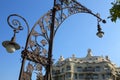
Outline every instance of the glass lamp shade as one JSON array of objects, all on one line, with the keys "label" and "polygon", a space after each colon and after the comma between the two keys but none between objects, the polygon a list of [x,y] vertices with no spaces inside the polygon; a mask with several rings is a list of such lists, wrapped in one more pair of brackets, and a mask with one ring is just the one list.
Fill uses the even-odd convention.
[{"label": "glass lamp shade", "polygon": [[20,47],[17,43],[16,43],[12,41],[5,41],[2,43],[3,47],[5,47],[8,53],[12,53],[21,48]]},{"label": "glass lamp shade", "polygon": [[104,32],[100,31],[101,32],[97,32],[96,35],[100,38],[102,38],[104,34]]},{"label": "glass lamp shade", "polygon": [[9,45],[5,47],[7,48],[6,49],[8,53],[12,53],[16,51],[14,50],[16,50],[14,45]]}]

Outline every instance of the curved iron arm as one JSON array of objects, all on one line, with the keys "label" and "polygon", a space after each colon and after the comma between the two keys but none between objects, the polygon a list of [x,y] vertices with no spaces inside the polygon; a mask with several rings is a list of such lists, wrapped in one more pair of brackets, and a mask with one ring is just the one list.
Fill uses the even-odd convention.
[{"label": "curved iron arm", "polygon": [[[19,31],[24,29],[20,21],[18,20],[20,19],[24,21],[26,25],[27,29],[27,36],[29,34],[30,30],[29,26],[26,20],[26,19],[21,16],[17,14],[12,14],[8,16],[7,21],[9,26],[15,31],[19,32]],[[15,18],[12,17],[17,17]],[[13,18],[12,20],[10,19]]]},{"label": "curved iron arm", "polygon": [[[64,1],[68,1],[68,0],[58,0],[55,4],[52,10],[49,11],[40,18],[33,26],[30,32],[29,26],[26,20],[22,17],[17,14],[13,14],[9,16],[8,17],[7,21],[8,21],[9,26],[13,29],[19,32],[20,30],[24,30],[23,29],[22,25],[18,19],[13,19],[12,21],[12,25],[9,20],[10,20],[10,18],[15,16],[22,19],[25,22],[28,29],[28,33],[26,42],[25,47],[25,48],[22,52],[22,57],[30,61],[41,64],[45,67],[48,66],[49,60],[51,59],[47,59],[50,57],[48,57],[50,52],[47,50],[49,50],[49,46],[53,43],[51,41],[50,43],[51,37],[50,38],[51,30],[52,29],[53,29],[53,33],[54,35],[52,36],[56,36],[55,35],[57,31],[60,26],[68,17],[77,13],[88,13],[94,16],[100,21],[105,22],[105,20],[101,19],[98,15],[93,13],[93,12],[82,5],[75,0],[69,0],[69,1],[69,3]],[[53,18],[53,12],[51,11],[55,10],[54,21]],[[54,23],[53,27],[51,24],[53,24]],[[52,55],[49,56],[52,57]],[[38,29],[39,27],[39,31]],[[24,64],[24,61],[23,62]]]},{"label": "curved iron arm", "polygon": [[[45,46],[46,44],[45,43],[48,43],[49,45],[50,35],[49,37],[50,33],[52,20],[52,10],[50,10],[37,21],[32,28],[30,32],[30,30],[29,26],[26,20],[21,16],[17,14],[12,14],[8,16],[7,21],[9,26],[16,31],[16,33],[20,31],[21,30],[23,30],[23,27],[21,23],[18,19],[19,18],[23,20],[25,23],[27,27],[28,31],[27,39],[26,43],[25,47],[26,45],[25,49],[28,49],[28,45],[30,45],[31,47],[30,40],[31,42],[31,37],[34,36],[35,38],[36,39],[38,38],[36,37],[42,36],[42,39],[43,37],[45,41],[46,39],[46,42],[41,45],[45,44],[43,45]],[[96,14],[92,13],[92,11],[88,9],[79,3],[75,0],[70,0],[69,4],[65,3],[64,1],[58,0],[58,3],[57,1],[54,7],[56,10],[55,22],[53,23],[55,23],[54,34],[54,36],[57,31],[59,27],[64,21],[65,20],[70,16],[77,13],[88,13],[94,16],[98,19],[99,19],[99,22],[104,20],[100,18],[101,17]],[[37,25],[40,29],[40,30],[39,34],[35,29]],[[33,42],[35,47],[36,44],[38,44],[37,40],[34,41],[36,42]],[[12,20],[10,19],[13,17],[19,17],[17,18]],[[61,2],[62,4],[62,5],[60,4]]]},{"label": "curved iron arm", "polygon": [[[7,21],[10,27],[18,32],[21,30],[23,30],[23,27],[21,23],[18,19],[13,19],[12,21],[12,25],[10,22],[10,18],[12,17],[16,17],[14,16],[21,18],[26,24],[28,31],[27,39],[26,42],[25,49],[27,49],[30,41],[29,41],[32,35],[34,36],[35,35],[44,37],[47,42],[48,43],[49,43],[50,35],[49,37],[50,31],[50,29],[52,21],[51,20],[52,18],[51,14],[52,16],[52,11],[49,11],[39,19],[34,25],[31,30],[31,32],[29,26],[26,20],[21,16],[17,14],[13,14],[9,16],[8,17]],[[104,21],[104,20],[100,18],[101,17],[96,14],[92,13],[92,11],[88,9],[76,1],[75,0],[71,0],[70,5],[65,5],[65,4],[61,6],[60,5],[58,1],[57,3],[59,4],[57,4],[53,7],[57,9],[56,10],[55,22],[54,35],[55,35],[59,27],[64,21],[65,20],[70,16],[74,14],[81,13],[88,13],[94,16],[98,19],[99,19],[99,23],[100,21]],[[34,29],[38,24],[41,30],[41,33],[36,32]]]}]

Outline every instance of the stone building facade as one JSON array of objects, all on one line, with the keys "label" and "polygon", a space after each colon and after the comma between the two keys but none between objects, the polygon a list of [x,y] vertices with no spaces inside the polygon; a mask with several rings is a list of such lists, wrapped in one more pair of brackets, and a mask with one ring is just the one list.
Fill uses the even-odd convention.
[{"label": "stone building facade", "polygon": [[89,49],[86,57],[80,58],[76,58],[74,54],[72,57],[65,59],[61,56],[60,55],[60,59],[53,65],[52,72],[52,76],[53,80],[120,80],[120,68],[116,66],[116,65],[111,62],[108,56],[105,57],[101,56],[93,56],[91,50],[92,49]]}]

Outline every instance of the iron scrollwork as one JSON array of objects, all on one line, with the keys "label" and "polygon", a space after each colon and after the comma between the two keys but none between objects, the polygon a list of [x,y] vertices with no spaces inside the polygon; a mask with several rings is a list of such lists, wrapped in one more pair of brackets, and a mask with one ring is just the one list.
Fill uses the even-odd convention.
[{"label": "iron scrollwork", "polygon": [[[13,14],[9,16],[7,20],[10,27],[13,29],[15,34],[24,29],[23,27],[26,25],[22,25],[21,21],[25,23],[23,24],[26,24],[28,31],[27,39],[26,42],[24,50],[22,52],[22,58],[24,58],[28,60],[28,66],[26,71],[23,71],[23,78],[25,78],[24,80],[30,80],[31,80],[31,76],[33,72],[36,72],[37,76],[37,80],[43,80],[43,76],[42,71],[43,68],[41,67],[46,67],[48,64],[48,48],[50,45],[49,40],[50,42],[50,35],[52,20],[52,10],[50,10],[39,19],[33,26],[31,30],[31,32],[29,26],[26,20],[21,16],[17,14]],[[53,7],[56,11],[54,23],[54,37],[56,33],[61,24],[70,16],[79,13],[88,13],[94,16],[101,21],[103,21],[99,16],[93,13],[92,12],[92,11],[88,9],[79,3],[75,0],[57,0],[55,6]],[[13,17],[16,19],[11,20],[11,17]],[[29,78],[27,79],[26,77],[27,77]],[[31,62],[33,63],[30,63]]]}]

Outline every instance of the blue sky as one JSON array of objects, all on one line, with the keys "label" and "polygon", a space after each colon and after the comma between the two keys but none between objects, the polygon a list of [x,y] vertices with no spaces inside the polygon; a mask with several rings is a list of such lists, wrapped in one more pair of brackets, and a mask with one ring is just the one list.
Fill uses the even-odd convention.
[{"label": "blue sky", "polygon": [[[99,38],[96,36],[97,28],[97,22],[96,18],[89,14],[76,14],[70,17],[65,21],[63,23],[60,27],[54,39],[53,56],[53,57],[56,61],[61,55],[65,57],[66,58],[71,57],[73,53],[74,55],[75,53],[76,57],[84,57],[87,55],[87,51],[89,48],[92,49],[93,55],[98,56],[106,56],[108,55],[111,60],[112,61],[119,66],[120,66],[120,40],[120,24],[119,19],[116,23],[112,23],[109,19],[106,18],[109,16],[109,9],[111,8],[111,4],[110,3],[114,0],[78,0],[79,2],[85,6],[90,9],[95,13],[100,13],[101,17],[104,19],[106,19],[107,23],[105,24],[101,24],[102,29],[105,33],[104,37],[103,38]],[[28,22],[31,28],[37,20],[49,10],[52,8],[53,4],[53,0],[23,0],[25,1],[19,0],[0,0],[0,42],[2,45],[2,42],[6,40],[10,40],[13,34],[12,29],[8,26],[7,21],[7,17],[11,14],[15,13],[19,14],[25,18]],[[0,71],[0,76],[1,80],[16,80],[18,79],[21,62],[21,56],[20,56],[22,49],[19,50],[12,54],[8,54],[1,44],[0,49],[1,53],[0,54],[0,62],[1,66]],[[21,32],[17,35],[17,42],[21,44],[20,45],[24,47],[26,38],[26,30]],[[34,77],[33,80],[35,80]]]}]

